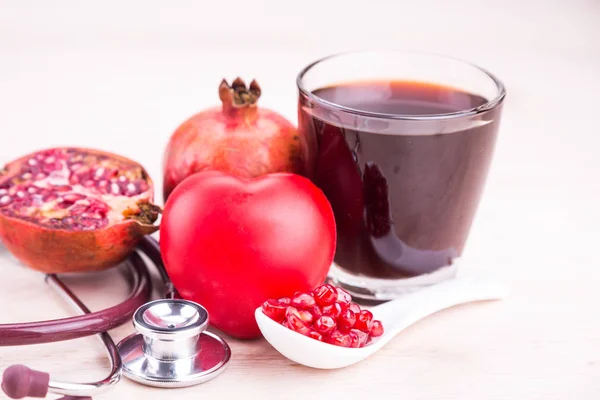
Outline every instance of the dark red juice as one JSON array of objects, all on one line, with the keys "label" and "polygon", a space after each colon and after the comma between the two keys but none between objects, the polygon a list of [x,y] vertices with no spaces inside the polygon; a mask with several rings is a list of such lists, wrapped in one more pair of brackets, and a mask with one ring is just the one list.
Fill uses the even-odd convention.
[{"label": "dark red juice", "polygon": [[[316,138],[318,147],[315,180],[330,200],[336,216],[338,240],[335,262],[344,269],[355,274],[381,278],[398,278],[423,274],[451,264],[461,255],[481,194],[492,155],[501,106],[481,113],[474,110],[488,102],[482,97],[448,87],[418,82],[394,81],[368,81],[322,88],[311,92],[319,98],[336,106],[320,113],[319,107],[329,106],[300,97],[299,128]],[[422,117],[431,121],[423,123],[417,133],[412,130],[410,117]],[[344,107],[345,118],[336,118],[335,107]],[[457,124],[457,118],[464,118],[467,111],[472,110],[464,124]],[[455,118],[447,114],[462,112]],[[454,128],[448,130],[449,120]],[[376,116],[372,113],[389,115]]]}]

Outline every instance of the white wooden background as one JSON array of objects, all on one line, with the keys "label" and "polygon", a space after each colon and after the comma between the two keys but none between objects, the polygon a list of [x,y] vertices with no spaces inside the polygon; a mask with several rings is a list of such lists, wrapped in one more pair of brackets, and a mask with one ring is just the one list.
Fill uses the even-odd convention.
[{"label": "white wooden background", "polygon": [[[261,340],[251,342],[229,341],[234,354],[229,369],[219,378],[202,386],[168,392],[146,388],[126,381],[98,399],[162,398],[337,399],[596,399],[600,398],[600,257],[600,170],[598,156],[600,145],[600,4],[597,0],[391,1],[181,1],[177,2],[104,0],[100,2],[0,0],[0,164],[40,147],[59,145],[82,145],[112,150],[142,162],[160,184],[163,147],[174,128],[192,113],[217,102],[217,85],[223,77],[257,78],[265,91],[260,103],[296,120],[295,75],[304,65],[321,56],[345,50],[371,48],[403,48],[451,54],[481,64],[501,77],[509,90],[498,145],[489,181],[465,254],[463,273],[495,274],[509,283],[513,295],[504,302],[465,306],[442,312],[412,327],[376,355],[358,365],[339,371],[317,371],[291,364]],[[51,372],[56,379],[98,379],[108,366],[98,340],[90,338],[66,343],[18,348],[0,348],[0,370],[17,361]],[[42,276],[18,266],[0,246],[0,323],[57,317],[70,312],[43,283]],[[93,309],[107,305],[126,292],[113,272],[72,282]],[[133,329],[127,325],[111,333],[117,341]]]}]

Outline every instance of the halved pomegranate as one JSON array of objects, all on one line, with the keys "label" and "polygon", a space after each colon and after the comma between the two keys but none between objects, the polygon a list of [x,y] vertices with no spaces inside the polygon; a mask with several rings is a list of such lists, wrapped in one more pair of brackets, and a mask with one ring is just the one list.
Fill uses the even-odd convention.
[{"label": "halved pomegranate", "polygon": [[154,225],[161,208],[152,204],[153,194],[153,184],[146,171],[138,164],[126,158],[97,150],[72,148],[54,148],[27,155],[8,164],[0,172],[0,239],[12,254],[25,265],[45,273],[78,272],[100,270],[116,265],[129,255],[142,236],[156,231],[159,227]]}]

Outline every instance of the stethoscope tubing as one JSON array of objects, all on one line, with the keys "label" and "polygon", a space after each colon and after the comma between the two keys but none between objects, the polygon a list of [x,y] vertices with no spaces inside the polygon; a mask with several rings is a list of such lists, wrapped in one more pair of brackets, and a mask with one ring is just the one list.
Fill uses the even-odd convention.
[{"label": "stethoscope tubing", "polygon": [[[145,264],[140,255],[134,252],[129,259],[133,272],[132,290],[130,295],[124,302],[103,310],[66,318],[52,320],[20,323],[0,324],[0,346],[14,346],[46,343],[69,340],[102,333],[108,331],[131,321],[134,312],[149,300],[152,292],[152,288],[150,276]],[[151,260],[158,268],[164,280],[167,275],[162,266],[158,244],[154,239],[147,237],[140,242],[139,247]],[[49,274],[46,279],[52,282],[59,278]]]},{"label": "stethoscope tubing", "polygon": [[[120,381],[122,373],[122,362],[115,343],[107,332],[103,332],[98,334],[105,347],[107,353],[111,363],[111,368],[109,373],[104,379],[90,383],[83,383],[63,382],[50,380],[48,384],[48,392],[56,394],[75,396],[79,397],[96,395],[110,388]],[[79,312],[83,314],[90,314],[91,312],[56,275],[48,275],[46,279],[48,284],[54,289],[69,303]]]}]

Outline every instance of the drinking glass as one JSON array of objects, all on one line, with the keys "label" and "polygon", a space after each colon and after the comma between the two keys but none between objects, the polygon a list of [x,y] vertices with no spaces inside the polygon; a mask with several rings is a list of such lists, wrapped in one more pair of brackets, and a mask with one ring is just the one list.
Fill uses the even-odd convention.
[{"label": "drinking glass", "polygon": [[311,142],[316,153],[311,176],[330,201],[336,218],[337,232],[337,248],[329,279],[359,298],[388,300],[421,287],[439,282],[455,275],[482,192],[493,153],[505,94],[504,86],[493,74],[470,63],[441,55],[396,51],[341,53],[316,61],[302,70],[297,79],[299,91],[299,129]]}]

